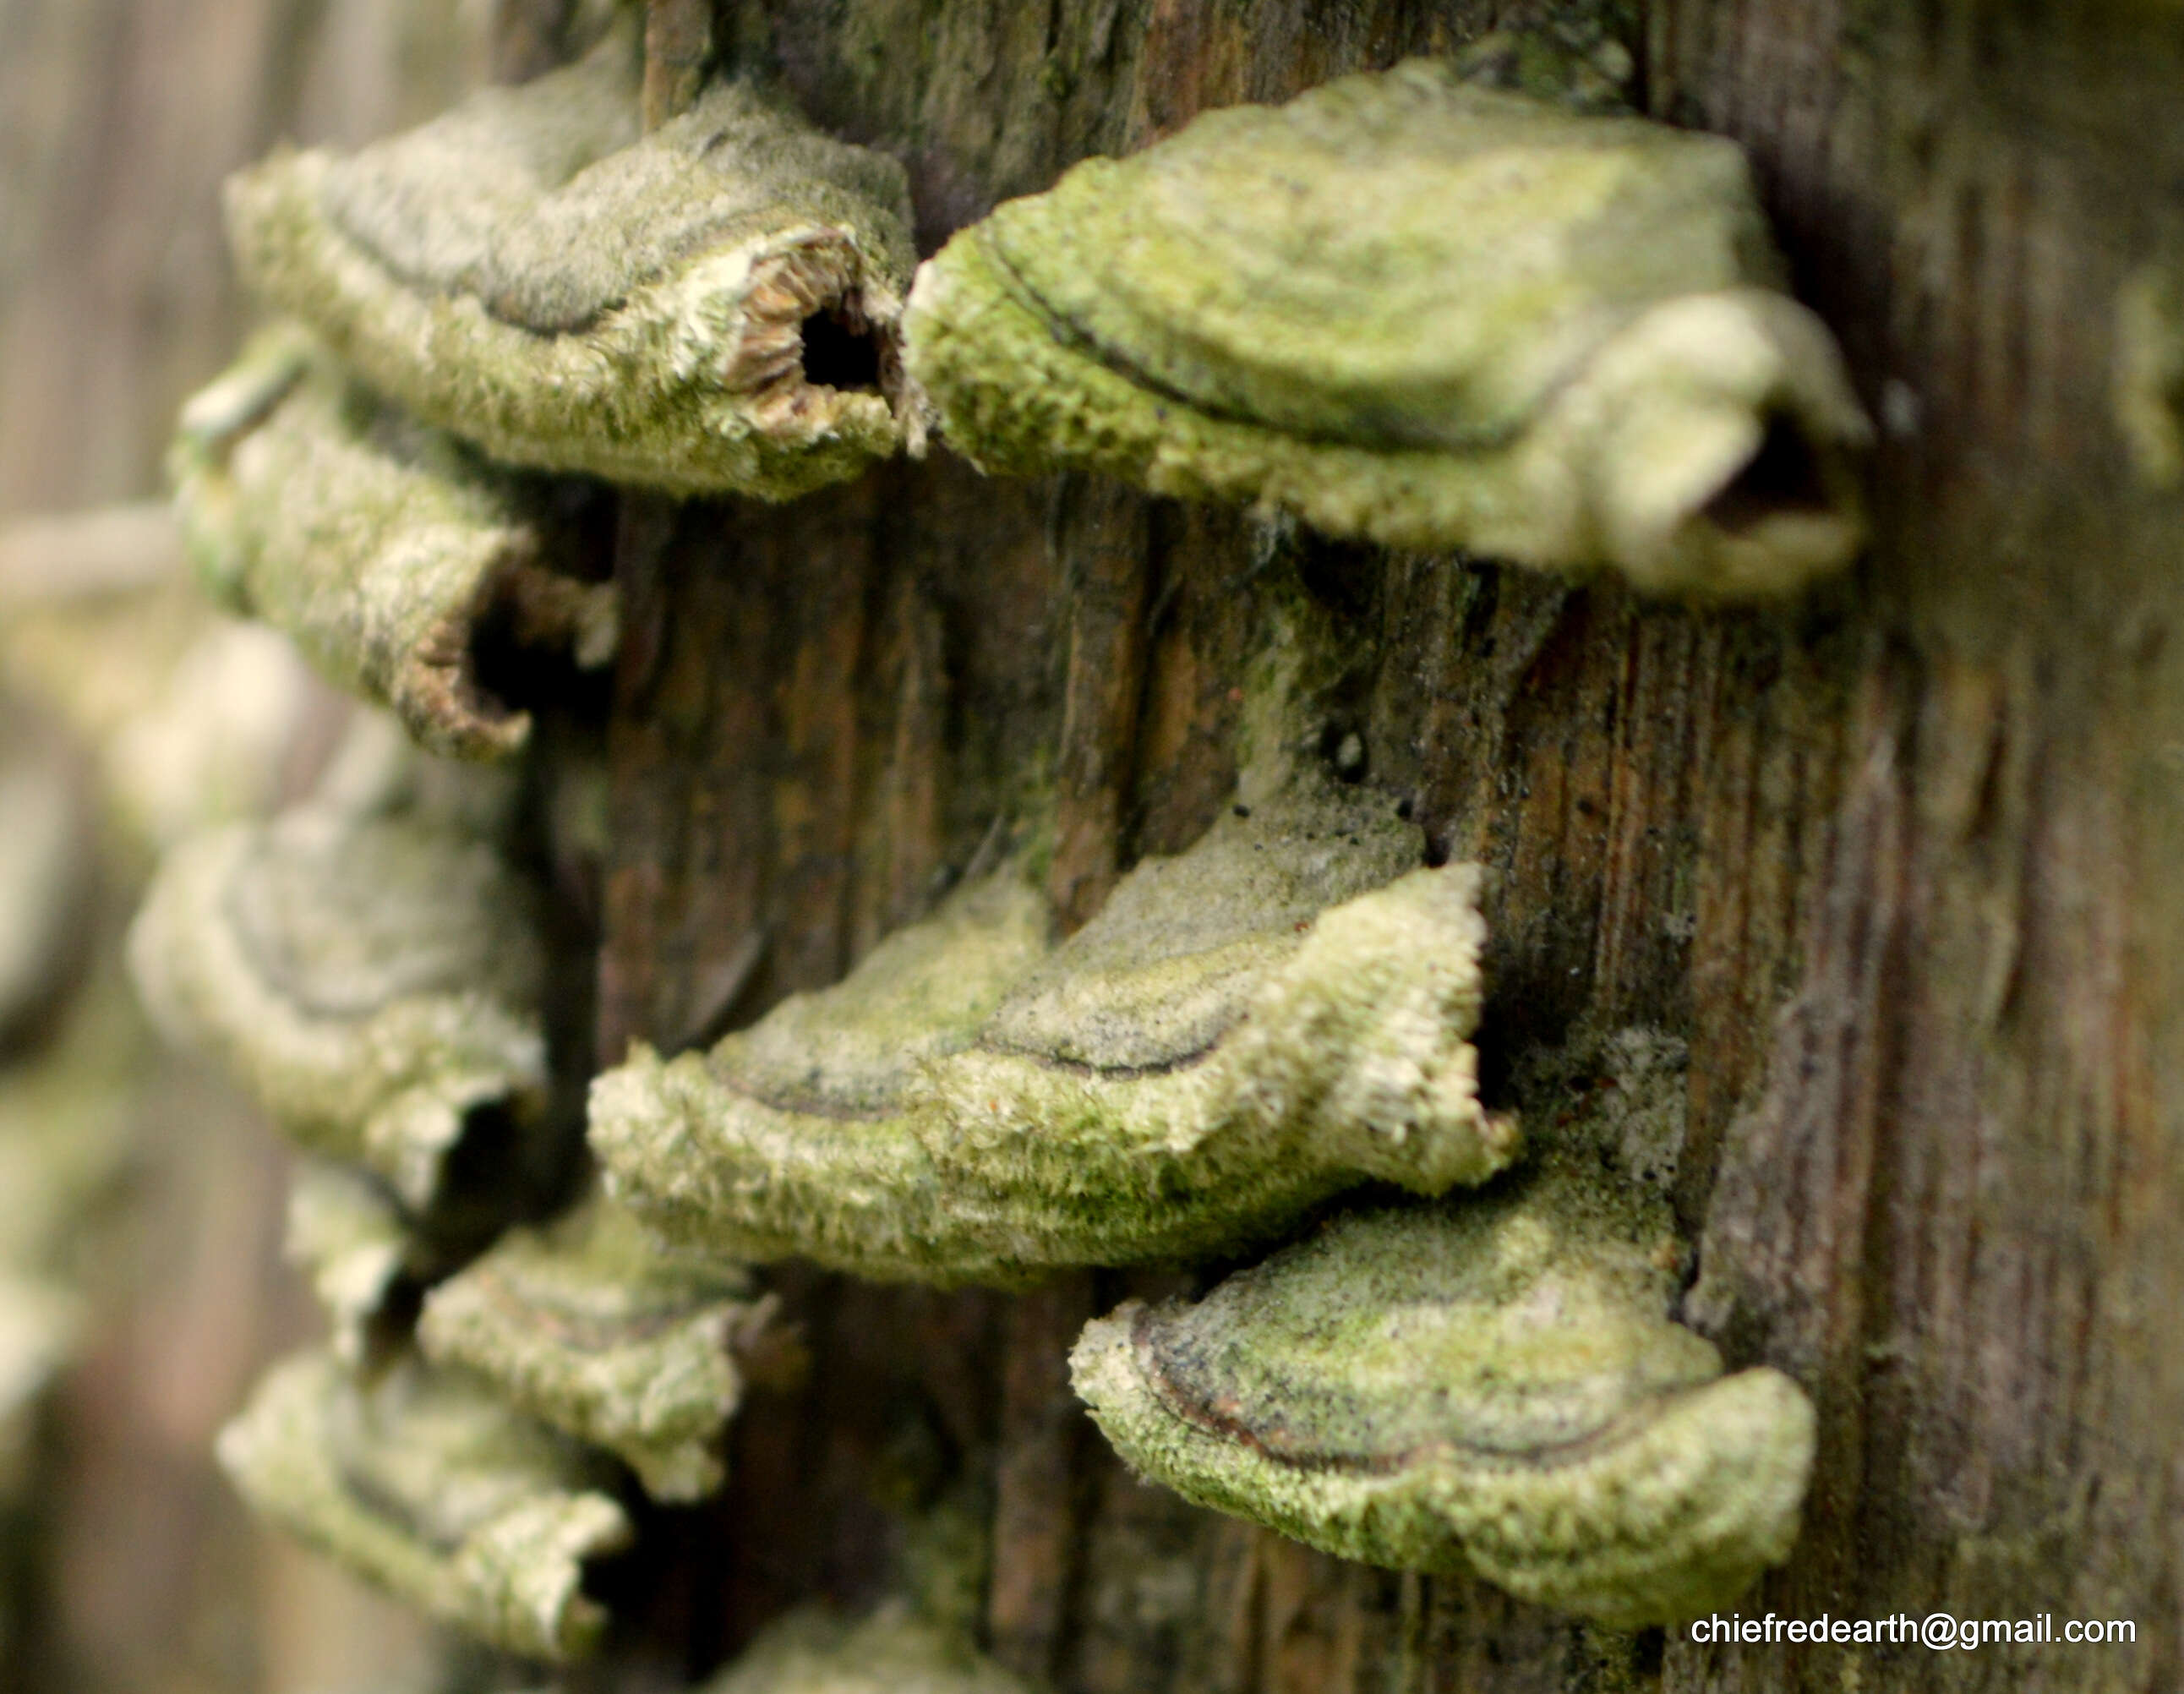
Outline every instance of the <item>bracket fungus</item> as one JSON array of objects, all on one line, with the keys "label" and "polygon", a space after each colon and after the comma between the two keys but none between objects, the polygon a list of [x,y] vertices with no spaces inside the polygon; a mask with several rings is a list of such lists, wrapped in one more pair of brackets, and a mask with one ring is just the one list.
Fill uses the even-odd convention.
[{"label": "bracket fungus", "polygon": [[1713,1346],[1667,1318],[1678,1259],[1672,1233],[1630,1196],[1549,1168],[1507,1191],[1437,1207],[1351,1212],[1190,1303],[1126,1304],[1088,1326],[1072,1355],[1072,1379],[1105,1434],[1132,1467],[1200,1503],[1240,1514],[1340,1556],[1396,1568],[1474,1573],[1523,1597],[1624,1628],[1682,1620],[1729,1602],[1794,1543],[1814,1448],[1813,1407],[1790,1378],[1765,1367],[1725,1376]]},{"label": "bracket fungus", "polygon": [[598,476],[686,495],[736,493],[781,500],[850,475],[901,444],[895,327],[913,260],[905,174],[893,159],[824,137],[774,95],[744,80],[716,82],[688,111],[639,138],[638,60],[630,31],[616,31],[578,64],[516,88],[484,89],[432,123],[348,155],[286,151],[230,180],[228,228],[245,278],[262,297],[304,321],[366,381],[404,407],[511,465]]},{"label": "bracket fungus", "polygon": [[624,1458],[655,1499],[696,1500],[719,1487],[725,1473],[718,1449],[722,1428],[739,1404],[745,1384],[737,1357],[770,1324],[777,1302],[755,1293],[746,1275],[658,1245],[622,1209],[597,1198],[546,1229],[515,1229],[485,1256],[430,1291],[419,1325],[418,1342],[429,1358],[471,1368],[531,1414]]},{"label": "bracket fungus", "polygon": [[501,630],[521,645],[570,649],[579,665],[595,667],[610,658],[616,635],[614,587],[582,582],[554,569],[558,549],[540,492],[488,465],[454,437],[411,421],[333,368],[307,339],[290,327],[262,335],[231,370],[186,404],[170,463],[187,545],[209,596],[226,610],[260,618],[288,635],[332,683],[392,708],[422,747],[452,756],[488,758],[512,751],[527,734],[530,719],[495,698],[476,674],[480,641]]},{"label": "bracket fungus", "polygon": [[359,1574],[430,1613],[510,1652],[556,1660],[579,1656],[595,1647],[607,1621],[604,1608],[582,1591],[584,1561],[621,1550],[632,1534],[624,1508],[599,1487],[595,1469],[572,1444],[514,1413],[474,1380],[404,1359],[370,1383],[354,1378],[326,1353],[308,1351],[276,1365],[216,1443],[220,1464],[258,1512]]},{"label": "bracket fungus", "polygon": [[343,1365],[355,1371],[377,1365],[389,1344],[399,1338],[404,1291],[423,1285],[446,1268],[444,1261],[382,1180],[363,1170],[307,1156],[298,1160],[291,1175],[283,1256],[304,1273],[329,1323],[331,1350]]},{"label": "bracket fungus", "polygon": [[100,1251],[102,1215],[123,1187],[138,1144],[148,1044],[120,973],[110,957],[94,956],[40,1043],[0,1062],[0,1504],[38,1460],[39,1394],[86,1338],[85,1316],[96,1313],[77,1287]]},{"label": "bracket fungus", "polygon": [[304,1147],[373,1170],[413,1212],[432,1204],[450,1151],[479,1116],[500,1113],[519,1123],[538,1115],[546,1091],[546,1060],[538,1010],[544,970],[530,888],[487,844],[410,818],[355,818],[328,807],[299,808],[265,824],[230,825],[185,841],[164,858],[129,934],[130,963],[142,1000],[170,1040],[208,1051]]},{"label": "bracket fungus", "polygon": [[8,713],[0,725],[0,1041],[20,1034],[25,1023],[49,1011],[54,996],[69,974],[81,941],[81,911],[87,892],[84,848],[88,829],[78,782],[60,748]]},{"label": "bracket fungus", "polygon": [[1087,464],[1160,493],[1248,501],[1293,513],[1323,531],[1412,548],[1457,547],[1544,567],[1617,569],[1645,590],[1705,597],[1783,593],[1850,560],[1864,532],[1849,457],[1870,433],[1825,326],[1786,294],[1743,155],[1732,142],[1632,118],[1579,116],[1555,104],[1468,84],[1448,64],[1423,60],[1331,82],[1279,108],[1247,105],[1204,114],[1174,137],[1128,159],[1082,162],[1045,193],[1006,203],[920,269],[905,319],[906,365],[955,447],[985,469],[1027,474]]},{"label": "bracket fungus", "polygon": [[84,1306],[80,1296],[47,1279],[20,1276],[0,1268],[0,1504],[12,1504],[35,1473],[37,1461],[37,1409],[42,1395],[73,1356],[84,1325]]},{"label": "bracket fungus", "polygon": [[1516,1153],[1516,1128],[1479,1107],[1470,1033],[1481,995],[1478,867],[1417,871],[1417,837],[1373,795],[1300,783],[1241,816],[1228,813],[1185,855],[1142,861],[1090,923],[1049,956],[1041,905],[1012,871],[958,893],[936,916],[889,938],[837,989],[794,998],[711,1051],[665,1062],[644,1050],[593,1083],[590,1135],[610,1193],[670,1236],[755,1262],[799,1255],[866,1276],[941,1282],[1016,1282],[1059,1267],[1202,1257],[1268,1239],[1332,1193],[1374,1178],[1430,1194],[1487,1178]]},{"label": "bracket fungus", "polygon": [[2112,392],[2114,415],[2133,465],[2143,482],[2156,488],[2170,488],[2184,482],[2184,261],[2153,261],[2137,267],[2127,276],[2117,296]]}]

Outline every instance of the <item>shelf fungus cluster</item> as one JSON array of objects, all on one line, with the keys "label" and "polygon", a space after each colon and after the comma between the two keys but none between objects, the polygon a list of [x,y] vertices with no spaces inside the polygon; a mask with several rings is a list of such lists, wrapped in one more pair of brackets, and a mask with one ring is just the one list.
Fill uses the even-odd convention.
[{"label": "shelf fungus cluster", "polygon": [[1045,193],[1005,203],[922,267],[905,316],[907,364],[954,447],[985,468],[1030,474],[1064,463],[1093,466],[1162,494],[1240,500],[1294,514],[1323,531],[1413,548],[1454,547],[1545,567],[1618,570],[1646,590],[1716,598],[1785,593],[1849,561],[1863,535],[1851,460],[1870,432],[1825,328],[1786,294],[1743,156],[1731,142],[1636,119],[1576,115],[1555,103],[1471,85],[1445,63],[1412,60],[1385,74],[1346,76],[1278,108],[1241,106],[1202,115],[1176,137],[1124,160],[1086,160]]},{"label": "shelf fungus cluster", "polygon": [[755,81],[721,79],[679,118],[640,137],[637,34],[627,17],[581,62],[518,88],[488,88],[434,122],[349,154],[284,151],[230,181],[229,234],[245,281],[285,319],[185,408],[171,462],[189,548],[215,601],[283,630],[332,682],[392,707],[425,746],[454,757],[494,758],[522,744],[530,720],[481,672],[488,651],[541,649],[593,668],[611,656],[617,618],[612,584],[584,577],[582,476],[671,491],[785,499],[853,474],[905,441],[898,321],[913,261],[905,174],[892,159],[826,137]]},{"label": "shelf fungus cluster", "polygon": [[786,499],[852,473],[904,441],[897,319],[913,263],[904,172],[893,160],[822,136],[755,81],[724,77],[678,117],[641,136],[635,22],[628,9],[582,62],[518,89],[488,89],[437,121],[346,157],[283,152],[230,184],[228,228],[244,278],[281,317],[185,409],[170,460],[184,548],[214,603],[269,625],[336,688],[391,712],[410,746],[391,747],[377,713],[319,719],[318,776],[153,832],[162,858],[129,938],[137,991],[168,1037],[213,1059],[304,1149],[289,1210],[289,1248],[330,1315],[328,1347],[278,1368],[221,1442],[222,1459],[259,1509],[376,1580],[510,1652],[560,1659],[596,1642],[604,1616],[582,1589],[585,1563],[628,1541],[627,1477],[660,1500],[693,1500],[722,1483],[722,1431],[751,1377],[794,1370],[799,1354],[742,1268],[665,1247],[604,1196],[568,1204],[582,1127],[555,1100],[539,890],[517,861],[518,783],[473,767],[529,745],[532,703],[499,692],[567,673],[515,660],[526,649],[594,668],[611,657],[617,609],[593,542],[599,478],[671,491]]},{"label": "shelf fungus cluster", "polygon": [[678,1260],[596,1198],[542,1229],[521,1224],[566,1187],[571,1126],[551,1112],[540,1000],[544,977],[535,893],[497,845],[501,808],[470,793],[488,774],[463,769],[451,798],[420,782],[400,806],[338,761],[313,801],[263,822],[221,825],[168,852],[132,927],[129,952],[141,996],[170,1038],[212,1055],[308,1152],[292,1192],[289,1245],[332,1318],[331,1346],[278,1368],[220,1443],[221,1460],[261,1512],[382,1585],[510,1651],[554,1659],[589,1650],[605,1619],[582,1587],[583,1565],[629,1541],[616,1457],[659,1498],[689,1500],[720,1484],[719,1433],[741,1397],[743,1356],[766,1353],[772,1309],[739,1270]]},{"label": "shelf fungus cluster", "polygon": [[[230,184],[228,225],[243,276],[284,319],[186,409],[172,460],[187,545],[213,599],[280,630],[327,681],[391,714],[418,750],[370,756],[373,713],[303,802],[174,829],[129,943],[140,993],[166,1033],[217,1060],[303,1148],[290,1242],[332,1318],[330,1345],[278,1367],[220,1442],[227,1468],[264,1513],[439,1616],[521,1654],[568,1658],[604,1628],[583,1566],[630,1540],[630,1479],[658,1501],[694,1501],[727,1479],[721,1434],[749,1384],[794,1362],[750,1266],[797,1257],[871,1279],[1016,1285],[1061,1268],[1274,1255],[1190,1304],[1126,1307],[1084,1331],[1076,1384],[1128,1462],[1193,1499],[1374,1563],[1477,1573],[1518,1594],[1623,1627],[1681,1619],[1730,1599],[1793,1540],[1812,1455],[1811,1407],[1779,1373],[1737,1372],[1669,1317],[1675,1253],[1663,1209],[1483,1103],[1473,1040],[1485,1001],[1481,868],[1430,867],[1391,797],[1296,758],[1247,768],[1248,794],[1186,851],[1138,862],[1084,928],[1057,941],[1035,872],[1041,825],[826,991],[793,996],[702,1055],[636,1050],[591,1084],[587,1124],[557,1107],[539,889],[511,844],[510,774],[476,767],[527,744],[526,702],[499,696],[486,658],[499,640],[605,662],[616,608],[582,532],[591,477],[678,494],[794,498],[942,430],[981,466],[1027,474],[1089,465],[1161,493],[1254,503],[1339,533],[1624,575],[1646,590],[1707,597],[1785,593],[1847,561],[1862,533],[1852,461],[1867,427],[1825,329],[1786,293],[1742,155],[1725,142],[1479,87],[1426,62],[1210,116],[1130,160],[1094,160],[961,232],[916,276],[901,166],[817,132],[756,81],[728,74],[643,134],[635,36],[617,27],[579,63],[352,154],[283,152]],[[954,1638],[886,1612],[861,1625],[809,1613],[779,1625],[715,1685],[719,1694],[1009,1694],[1017,1686]],[[1362,1184],[1408,1191],[1291,1241],[1301,1225]]]},{"label": "shelf fungus cluster", "polygon": [[1374,1178],[1429,1195],[1489,1178],[1518,1151],[1514,1127],[1479,1106],[1470,1034],[1481,996],[1477,867],[1418,868],[1417,836],[1384,803],[1327,785],[1224,816],[1189,853],[1142,861],[1087,927],[1050,953],[1042,902],[1008,869],[959,892],[937,915],[887,939],[837,989],[792,1000],[708,1054],[663,1061],[643,1050],[593,1084],[590,1137],[611,1193],[665,1234],[744,1259],[804,1257],[870,1277],[942,1282],[1023,1280],[1058,1267],[1204,1257],[1268,1240],[1334,1192]]}]

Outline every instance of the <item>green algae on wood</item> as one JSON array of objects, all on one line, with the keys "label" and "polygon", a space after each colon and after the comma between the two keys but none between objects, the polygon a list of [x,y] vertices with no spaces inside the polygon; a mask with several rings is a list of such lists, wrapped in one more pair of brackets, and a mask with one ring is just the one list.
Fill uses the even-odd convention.
[{"label": "green algae on wood", "polygon": [[632,1530],[621,1505],[599,1488],[596,1468],[571,1443],[509,1409],[482,1385],[457,1373],[432,1371],[411,1357],[366,1383],[324,1352],[306,1352],[278,1363],[259,1385],[248,1408],[220,1433],[216,1447],[222,1467],[258,1513],[355,1573],[437,1618],[509,1652],[557,1661],[582,1655],[595,1647],[607,1622],[604,1608],[582,1591],[583,1563],[627,1546]]},{"label": "green algae on wood", "polygon": [[483,90],[435,122],[348,156],[284,151],[230,181],[228,228],[246,281],[265,298],[307,323],[366,380],[416,415],[514,465],[583,473],[685,495],[735,493],[780,500],[849,476],[901,444],[894,329],[913,261],[906,179],[893,159],[823,137],[773,94],[746,81],[716,82],[683,114],[639,138],[637,57],[627,31],[616,33],[577,64],[518,87]]},{"label": "green algae on wood", "polygon": [[422,746],[448,755],[484,759],[511,752],[526,738],[530,719],[491,694],[476,672],[481,631],[492,625],[525,645],[570,649],[580,665],[604,664],[615,643],[614,588],[561,575],[541,491],[488,465],[451,436],[417,425],[332,368],[300,333],[285,326],[260,336],[232,369],[186,405],[170,462],[187,544],[209,596],[224,609],[260,619],[287,634],[332,683],[393,710]]},{"label": "green algae on wood", "polygon": [[1432,1194],[1490,1175],[1515,1153],[1515,1128],[1480,1109],[1469,1035],[1482,993],[1477,867],[1418,871],[1418,841],[1382,796],[1304,782],[1228,815],[1188,854],[1140,862],[1089,925],[1050,956],[1039,903],[1013,871],[960,894],[932,918],[890,937],[836,989],[794,999],[708,1054],[663,1061],[644,1049],[593,1083],[590,1137],[610,1192],[667,1235],[752,1262],[799,1256],[872,1278],[946,1282],[1018,1282],[1060,1267],[1200,1257],[1271,1238],[1330,1194],[1374,1178]]},{"label": "green algae on wood", "polygon": [[705,1686],[701,1694],[1033,1694],[1029,1685],[978,1653],[967,1639],[894,1603],[855,1623],[822,1607],[805,1607],[772,1624],[737,1658]]},{"label": "green algae on wood", "polygon": [[1084,463],[1167,495],[1242,500],[1293,513],[1322,530],[1412,548],[1456,547],[1545,567],[1616,569],[1647,590],[1711,597],[1781,593],[1849,561],[1864,532],[1847,455],[1869,432],[1825,327],[1786,294],[1742,154],[1732,143],[1635,119],[1579,116],[1546,103],[1467,84],[1447,64],[1412,60],[1385,74],[1348,76],[1281,106],[1214,111],[1138,156],[1081,163],[1045,193],[1005,203],[921,269],[905,320],[906,367],[936,409],[949,443],[985,469],[1028,475]]},{"label": "green algae on wood", "polygon": [[756,1294],[745,1274],[659,1245],[621,1207],[597,1198],[547,1229],[515,1229],[486,1255],[430,1292],[418,1328],[418,1343],[430,1358],[475,1370],[522,1409],[627,1461],[654,1498],[682,1502],[711,1493],[724,1478],[720,1436],[744,1392],[737,1357],[770,1323],[776,1302]]},{"label": "green algae on wood", "polygon": [[1340,1556],[1397,1569],[1473,1572],[1522,1597],[1624,1628],[1680,1621],[1728,1603],[1794,1543],[1814,1453],[1814,1411],[1797,1384],[1768,1368],[1726,1375],[1713,1346],[1668,1319],[1680,1256],[1660,1202],[1552,1168],[1489,1196],[1431,1207],[1352,1212],[1191,1303],[1126,1304],[1089,1325],[1072,1356],[1072,1379],[1097,1423],[1131,1467],[1199,1503],[1243,1516]]},{"label": "green algae on wood", "polygon": [[485,843],[416,817],[358,818],[326,806],[290,811],[269,823],[228,825],[187,840],[164,858],[129,935],[130,966],[144,1002],[168,1038],[213,1056],[301,1145],[376,1172],[412,1212],[434,1201],[448,1156],[477,1114],[507,1115],[521,1127],[538,1116],[546,1090],[546,1059],[538,1009],[544,970],[532,888]]}]

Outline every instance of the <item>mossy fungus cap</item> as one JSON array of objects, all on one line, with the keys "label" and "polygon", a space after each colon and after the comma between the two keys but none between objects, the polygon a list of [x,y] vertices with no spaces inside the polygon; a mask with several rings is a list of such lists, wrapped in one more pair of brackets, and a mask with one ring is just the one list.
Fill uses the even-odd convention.
[{"label": "mossy fungus cap", "polygon": [[609,1620],[604,1608],[582,1591],[584,1563],[627,1547],[632,1535],[627,1513],[602,1486],[602,1470],[571,1443],[507,1408],[475,1379],[405,1359],[370,1381],[353,1376],[326,1352],[304,1352],[277,1363],[259,1384],[247,1409],[220,1432],[217,1457],[237,1487],[260,1513],[366,1580],[448,1623],[508,1652],[559,1661],[583,1656],[596,1648]]},{"label": "mossy fungus cap", "polygon": [[1323,529],[1412,547],[1459,545],[1549,567],[1618,567],[1647,588],[1705,595],[1777,592],[1847,560],[1862,533],[1844,454],[1869,432],[1825,330],[1787,298],[1742,153],[1733,143],[1634,118],[1578,115],[1552,103],[1465,83],[1448,64],[1412,60],[1387,73],[1344,77],[1281,107],[1244,106],[1205,114],[1175,137],[1125,159],[1088,159],[1044,194],[1010,202],[957,237],[920,273],[906,321],[909,364],[954,445],[987,468],[1031,473],[1067,461],[1092,463],[1161,493],[1238,499],[1292,511]]},{"label": "mossy fungus cap", "polygon": [[670,1237],[754,1262],[797,1256],[878,1279],[1016,1284],[1063,1267],[1201,1258],[1271,1240],[1332,1193],[1376,1178],[1430,1195],[1488,1179],[1518,1151],[1515,1125],[1480,1106],[1472,1034],[1483,995],[1479,867],[1417,868],[1420,843],[1384,796],[1312,779],[1223,816],[1186,854],[1141,860],[1084,929],[1050,950],[1044,902],[1015,867],[961,889],[931,917],[890,936],[835,989],[791,999],[708,1054],[663,1060],[644,1049],[593,1082],[589,1134],[610,1192]]},{"label": "mossy fungus cap", "polygon": [[596,1197],[546,1229],[513,1229],[489,1252],[430,1291],[418,1327],[418,1342],[430,1358],[475,1370],[526,1411],[560,1429],[613,1452],[630,1464],[655,1499],[688,1502],[713,1491],[725,1478],[719,1440],[744,1390],[736,1352],[768,1324],[778,1302],[757,1295],[738,1268],[700,1262],[658,1243],[621,1207]]},{"label": "mossy fungus cap", "polygon": [[530,716],[494,695],[478,674],[481,643],[504,638],[527,648],[565,650],[580,666],[596,668],[610,656],[617,632],[614,585],[583,582],[555,569],[569,554],[538,482],[497,470],[449,434],[413,421],[339,371],[299,328],[284,324],[259,335],[231,370],[186,404],[169,461],[186,545],[208,594],[226,610],[260,619],[287,635],[331,683],[394,711],[419,745],[447,756],[485,759],[512,753],[527,739]]},{"label": "mossy fungus cap", "polygon": [[1554,1173],[1533,1173],[1513,1191],[1436,1207],[1351,1212],[1192,1302],[1150,1308],[1134,1301],[1088,1326],[1072,1357],[1074,1381],[1103,1430],[1133,1468],[1201,1503],[1243,1515],[1342,1556],[1396,1568],[1475,1573],[1524,1597],[1625,1628],[1680,1621],[1729,1602],[1795,1541],[1814,1450],[1813,1408],[1795,1383],[1764,1368],[1726,1376],[1713,1345],[1667,1319],[1675,1257],[1630,1198]]},{"label": "mossy fungus cap", "polygon": [[437,1196],[448,1156],[476,1116],[505,1117],[526,1128],[543,1111],[547,1069],[538,1005],[545,974],[533,889],[485,843],[410,819],[355,819],[328,808],[302,808],[265,824],[226,826],[185,841],[165,857],[131,929],[131,971],[144,1004],[169,1039],[209,1055],[304,1147],[361,1165],[386,1180],[407,1207],[421,1211]]}]

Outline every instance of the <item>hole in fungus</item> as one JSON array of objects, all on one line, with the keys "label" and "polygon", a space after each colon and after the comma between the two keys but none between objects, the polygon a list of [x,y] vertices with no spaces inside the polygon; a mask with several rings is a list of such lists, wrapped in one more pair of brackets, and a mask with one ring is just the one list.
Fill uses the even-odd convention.
[{"label": "hole in fungus", "polygon": [[1778,414],[1769,419],[1758,449],[1733,478],[1706,504],[1705,514],[1719,528],[1732,534],[1745,532],[1773,513],[1786,509],[1822,510],[1829,504],[1817,454],[1802,431],[1789,417]]},{"label": "hole in fungus", "polygon": [[876,392],[880,387],[882,371],[881,352],[878,341],[869,331],[849,322],[833,310],[822,309],[806,316],[800,324],[802,374],[807,384],[844,391]]},{"label": "hole in fungus", "polygon": [[486,724],[499,724],[518,714],[548,709],[578,720],[602,720],[611,687],[607,670],[581,665],[575,649],[582,634],[582,610],[588,585],[538,566],[513,565],[494,577],[465,630],[466,646],[458,685],[463,706]]}]

